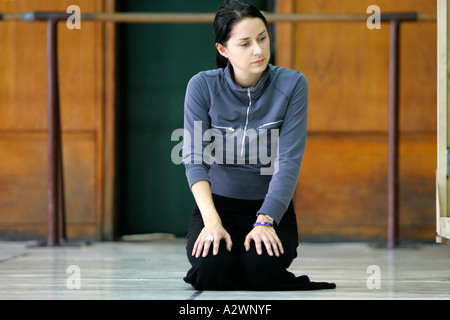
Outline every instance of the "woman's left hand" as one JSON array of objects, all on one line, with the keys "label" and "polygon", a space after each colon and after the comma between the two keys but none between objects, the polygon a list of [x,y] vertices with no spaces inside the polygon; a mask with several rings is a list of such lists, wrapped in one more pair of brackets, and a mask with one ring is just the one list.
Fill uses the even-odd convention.
[{"label": "woman's left hand", "polygon": [[[255,243],[256,250],[259,255],[263,254],[262,245],[264,243],[267,253],[271,256],[275,255],[275,256],[279,257],[281,252],[282,255],[284,252],[282,244],[274,228],[266,226],[255,226],[252,230],[245,238],[244,246],[247,252],[250,250],[250,244],[253,239]],[[265,220],[258,218],[257,222],[258,221],[265,221]]]}]

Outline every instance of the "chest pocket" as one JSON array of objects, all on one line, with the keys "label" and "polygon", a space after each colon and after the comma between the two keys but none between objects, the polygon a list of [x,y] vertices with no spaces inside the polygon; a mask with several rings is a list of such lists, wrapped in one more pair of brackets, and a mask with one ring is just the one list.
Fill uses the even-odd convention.
[{"label": "chest pocket", "polygon": [[221,126],[215,125],[212,124],[211,127],[215,129],[219,129],[219,130],[227,132],[227,131],[230,132],[235,132],[236,130],[232,127]]},{"label": "chest pocket", "polygon": [[263,124],[258,126],[256,129],[257,130],[261,129],[265,129],[265,130],[277,128],[281,126],[281,123],[285,120],[277,120],[279,121],[274,121],[266,123]]}]

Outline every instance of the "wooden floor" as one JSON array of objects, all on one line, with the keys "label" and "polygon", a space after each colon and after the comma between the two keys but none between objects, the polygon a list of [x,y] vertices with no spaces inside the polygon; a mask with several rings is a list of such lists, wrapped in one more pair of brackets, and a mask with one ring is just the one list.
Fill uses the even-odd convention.
[{"label": "wooden floor", "polygon": [[336,282],[337,288],[332,290],[280,292],[221,292],[195,291],[181,279],[189,267],[185,253],[185,240],[172,238],[147,241],[100,242],[78,247],[46,247],[30,248],[28,242],[0,242],[0,299],[7,300],[39,299],[44,300],[75,300],[79,299],[116,300],[252,300],[278,299],[282,300],[317,299],[356,299],[360,300],[391,299],[450,299],[450,246],[443,244],[420,244],[414,248],[382,249],[372,247],[365,243],[301,243],[298,250],[299,255],[289,270],[298,275],[308,274],[312,281]]}]

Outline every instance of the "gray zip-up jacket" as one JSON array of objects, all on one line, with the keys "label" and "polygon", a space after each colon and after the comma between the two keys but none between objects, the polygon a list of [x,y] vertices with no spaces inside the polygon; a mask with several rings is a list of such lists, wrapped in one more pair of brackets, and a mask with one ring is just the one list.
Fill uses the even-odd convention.
[{"label": "gray zip-up jacket", "polygon": [[186,168],[186,173],[189,186],[200,180],[210,181],[212,193],[226,197],[253,200],[264,200],[261,208],[257,214],[267,214],[279,224],[292,198],[298,179],[306,142],[307,128],[308,82],[301,72],[271,65],[264,71],[257,85],[252,88],[242,88],[233,80],[230,63],[227,67],[202,72],[192,77],[188,84],[185,98],[184,121],[183,162]]}]

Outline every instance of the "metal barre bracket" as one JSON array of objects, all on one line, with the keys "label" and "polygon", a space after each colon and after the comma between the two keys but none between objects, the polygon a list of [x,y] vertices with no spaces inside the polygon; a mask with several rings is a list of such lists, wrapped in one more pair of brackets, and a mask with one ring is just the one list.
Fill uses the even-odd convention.
[{"label": "metal barre bracket", "polygon": [[418,19],[418,14],[415,12],[407,12],[403,13],[381,13],[381,17],[380,17],[382,22],[391,22],[392,20],[403,21],[417,21]]}]

